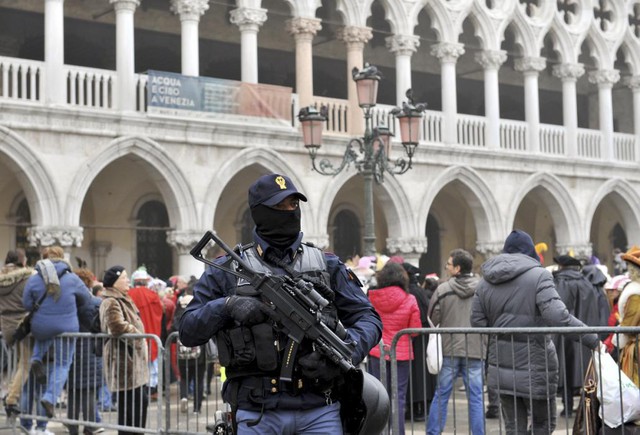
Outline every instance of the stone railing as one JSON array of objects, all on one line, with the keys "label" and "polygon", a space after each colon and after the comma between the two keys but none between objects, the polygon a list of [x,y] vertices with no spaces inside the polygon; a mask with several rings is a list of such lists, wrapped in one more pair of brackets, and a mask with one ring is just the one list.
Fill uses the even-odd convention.
[{"label": "stone railing", "polygon": [[514,151],[527,151],[527,136],[528,124],[522,121],[506,120],[500,120],[500,148],[502,149]]},{"label": "stone railing", "polygon": [[458,143],[461,145],[480,147],[485,147],[485,140],[486,118],[481,116],[462,114],[458,114],[457,119],[457,131]]},{"label": "stone railing", "polygon": [[0,57],[0,98],[16,100],[37,102],[42,100],[44,77],[44,62],[5,57]]},{"label": "stone railing", "polygon": [[541,124],[539,133],[540,153],[552,155],[564,155],[566,151],[565,142],[565,128],[561,126],[544,124]]},{"label": "stone railing", "polygon": [[111,109],[115,107],[114,94],[116,75],[114,71],[82,67],[74,66],[65,66],[65,75],[67,79],[67,103],[73,106],[78,106],[91,107],[105,109]]},{"label": "stone railing", "polygon": [[601,148],[602,136],[600,130],[595,130],[580,128],[578,130],[578,156],[581,157],[595,159],[600,159],[602,156]]}]

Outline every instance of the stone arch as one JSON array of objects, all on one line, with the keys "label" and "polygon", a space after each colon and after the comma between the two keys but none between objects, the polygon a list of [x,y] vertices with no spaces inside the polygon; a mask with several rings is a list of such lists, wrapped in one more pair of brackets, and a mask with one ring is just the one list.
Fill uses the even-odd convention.
[{"label": "stone arch", "polygon": [[374,0],[366,0],[362,2],[356,2],[349,0],[336,0],[336,7],[342,18],[345,26],[351,26],[366,27],[367,18],[371,15],[371,6]]},{"label": "stone arch", "polygon": [[620,211],[623,217],[626,232],[629,240],[633,243],[640,241],[640,225],[638,222],[638,216],[640,216],[640,197],[635,189],[627,181],[619,179],[612,179],[605,182],[594,194],[586,212],[585,221],[585,226],[583,230],[586,234],[590,234],[593,218],[597,208],[603,199],[608,195],[612,193],[617,193],[624,201],[625,207],[621,207]]},{"label": "stone arch", "polygon": [[[382,196],[378,195],[378,200],[382,202],[382,207],[388,226],[388,238],[414,237],[417,233],[414,219],[412,217],[411,204],[397,179],[387,174],[383,183],[379,185],[382,189]],[[341,189],[354,177],[359,176],[356,171],[348,170],[335,176],[334,181],[324,192],[318,208],[318,220],[319,228],[325,228],[329,221],[329,217],[331,205]]]},{"label": "stone arch", "polygon": [[37,158],[39,154],[21,137],[10,129],[0,125],[0,141],[2,153],[9,162],[18,169],[13,173],[19,181],[29,205],[32,223],[36,225],[54,225],[62,223],[60,208],[54,186],[55,185],[47,167]]},{"label": "stone arch", "polygon": [[571,245],[588,239],[588,233],[585,235],[581,229],[579,214],[574,201],[570,193],[561,180],[554,175],[547,173],[538,173],[531,176],[523,182],[520,188],[514,197],[506,216],[507,230],[510,230],[514,223],[517,211],[524,198],[533,190],[538,187],[543,188],[546,194],[542,196],[542,200],[549,209],[556,232],[558,245]]},{"label": "stone arch", "polygon": [[465,0],[452,4],[447,2],[435,1],[426,2],[426,4],[420,6],[421,10],[423,7],[431,18],[432,26],[438,37],[438,42],[458,42],[460,33],[463,31],[462,24],[468,15],[472,5],[472,0]]},{"label": "stone arch", "polygon": [[462,192],[464,198],[472,212],[478,237],[484,238],[478,241],[489,242],[501,238],[503,233],[503,225],[498,205],[489,187],[475,170],[461,166],[455,166],[446,170],[441,174],[430,184],[430,188],[423,200],[418,211],[418,221],[421,225],[426,222],[433,202],[438,193],[447,185],[454,181],[460,181],[467,190]]},{"label": "stone arch", "polygon": [[506,1],[502,2],[493,9],[488,8],[481,2],[475,1],[470,11],[469,16],[474,27],[475,34],[479,39],[484,50],[501,50],[501,44],[504,38],[505,29],[510,22],[510,17],[517,1]]},{"label": "stone arch", "polygon": [[[261,148],[247,148],[236,154],[235,157],[223,164],[216,173],[207,187],[207,195],[204,200],[201,217],[201,221],[207,229],[215,219],[215,207],[230,179],[241,170],[252,165],[258,165],[273,172],[285,174],[291,178],[293,182],[300,191],[304,193],[309,192],[302,179],[298,178],[296,174],[300,171],[295,171],[289,163],[282,158],[282,155],[271,149],[259,147]],[[314,207],[313,205],[306,210],[304,220],[306,225],[310,223],[312,227],[306,229],[315,231]]]},{"label": "stone arch", "polygon": [[112,162],[121,157],[131,154],[135,155],[153,167],[158,173],[159,177],[155,180],[164,200],[172,227],[180,230],[199,229],[196,211],[196,204],[189,184],[180,168],[174,163],[173,159],[167,151],[153,140],[141,137],[122,137],[113,141],[101,152],[92,158],[75,177],[69,193],[67,206],[70,225],[78,225],[84,198],[96,175]]},{"label": "stone arch", "polygon": [[625,38],[620,47],[624,54],[626,62],[630,70],[633,75],[640,75],[640,42],[634,37],[627,35]]},{"label": "stone arch", "polygon": [[548,34],[553,42],[554,50],[558,53],[560,61],[563,63],[573,63],[577,62],[579,53],[575,48],[571,40],[571,38],[564,25],[557,20],[555,20],[552,26],[549,30]]}]

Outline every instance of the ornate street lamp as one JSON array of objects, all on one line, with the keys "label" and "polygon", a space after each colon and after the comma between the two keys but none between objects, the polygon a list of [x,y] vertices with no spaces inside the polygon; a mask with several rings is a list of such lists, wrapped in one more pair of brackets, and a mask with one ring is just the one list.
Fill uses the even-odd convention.
[{"label": "ornate street lamp", "polygon": [[375,255],[375,235],[373,201],[373,180],[383,184],[385,171],[392,175],[406,173],[412,166],[412,158],[419,141],[420,125],[426,104],[414,104],[411,90],[406,91],[408,102],[403,103],[402,107],[393,109],[391,113],[399,119],[401,140],[406,156],[398,158],[394,163],[390,160],[392,132],[385,126],[372,127],[372,108],[376,105],[378,84],[382,76],[375,66],[366,64],[362,70],[354,68],[352,72],[353,79],[356,83],[359,106],[364,110],[365,128],[364,136],[350,139],[340,165],[336,167],[326,158],[316,162],[317,152],[321,145],[322,129],[327,119],[326,106],[318,110],[312,106],[302,108],[298,115],[302,128],[303,140],[311,158],[313,169],[323,175],[336,175],[353,163],[357,171],[363,176],[365,212],[364,245],[364,255]]}]

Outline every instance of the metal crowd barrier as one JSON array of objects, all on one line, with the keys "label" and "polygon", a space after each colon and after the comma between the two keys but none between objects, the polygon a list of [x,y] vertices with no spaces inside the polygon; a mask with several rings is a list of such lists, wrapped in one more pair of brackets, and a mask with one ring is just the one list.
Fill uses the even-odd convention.
[{"label": "metal crowd barrier", "polygon": [[[565,344],[573,341],[580,345],[585,334],[594,333],[598,334],[601,340],[612,334],[617,337],[623,334],[635,335],[639,339],[640,327],[542,327],[538,328],[438,328],[439,334],[465,335],[465,343],[469,337],[480,334],[487,339],[498,336],[511,342],[526,342],[529,349],[532,341],[541,335],[548,335],[558,341],[563,349]],[[391,379],[390,394],[392,407],[390,429],[393,434],[399,434],[400,418],[405,419],[405,433],[426,433],[430,402],[426,394],[422,395],[425,412],[424,420],[416,421],[412,411],[405,413],[405,409],[399,409],[397,345],[401,337],[408,335],[412,337],[414,350],[418,341],[426,350],[428,337],[435,329],[425,328],[400,330],[394,337],[389,347]],[[458,381],[454,386],[449,400],[447,420],[444,433],[470,433],[468,404],[465,390]],[[413,403],[413,397],[420,393],[426,393],[426,382],[415,383],[416,374],[424,380],[430,378],[437,383],[437,376],[429,374],[424,364],[425,354],[418,354],[411,363],[406,403]],[[560,416],[559,411],[562,406],[562,391],[560,387],[557,395],[549,399],[559,404],[554,434],[572,433],[575,414]],[[501,414],[495,419],[485,419],[485,433],[505,433],[504,422]],[[580,388],[581,393],[577,395],[564,392],[573,402],[572,410],[577,407],[585,392]],[[559,384],[573,374],[566,371],[566,366],[559,364]],[[484,417],[488,402],[486,383],[484,381],[483,407],[482,412]],[[630,427],[620,426],[615,433],[631,433]],[[497,340],[488,340],[488,346],[497,346]],[[444,358],[450,353],[445,347],[442,351]],[[583,373],[587,370],[581,363],[580,368]],[[593,355],[586,347],[580,346],[588,353]],[[614,357],[615,362],[620,362]]]}]

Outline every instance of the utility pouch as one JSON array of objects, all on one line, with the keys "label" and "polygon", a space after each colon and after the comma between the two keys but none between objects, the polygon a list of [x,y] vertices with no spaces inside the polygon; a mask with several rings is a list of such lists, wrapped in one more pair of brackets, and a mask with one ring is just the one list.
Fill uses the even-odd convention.
[{"label": "utility pouch", "polygon": [[272,326],[267,323],[261,323],[251,327],[255,348],[257,365],[260,370],[267,371],[272,371],[276,369],[278,364],[278,356],[274,341],[275,340]]},{"label": "utility pouch", "polygon": [[252,335],[250,329],[241,326],[229,330],[229,335],[233,352],[233,365],[245,365],[251,363],[255,358],[255,348]]},{"label": "utility pouch", "polygon": [[220,365],[224,367],[229,367],[231,362],[233,351],[231,347],[231,342],[228,334],[226,330],[220,330],[216,335],[216,339],[218,346],[218,354]]}]

